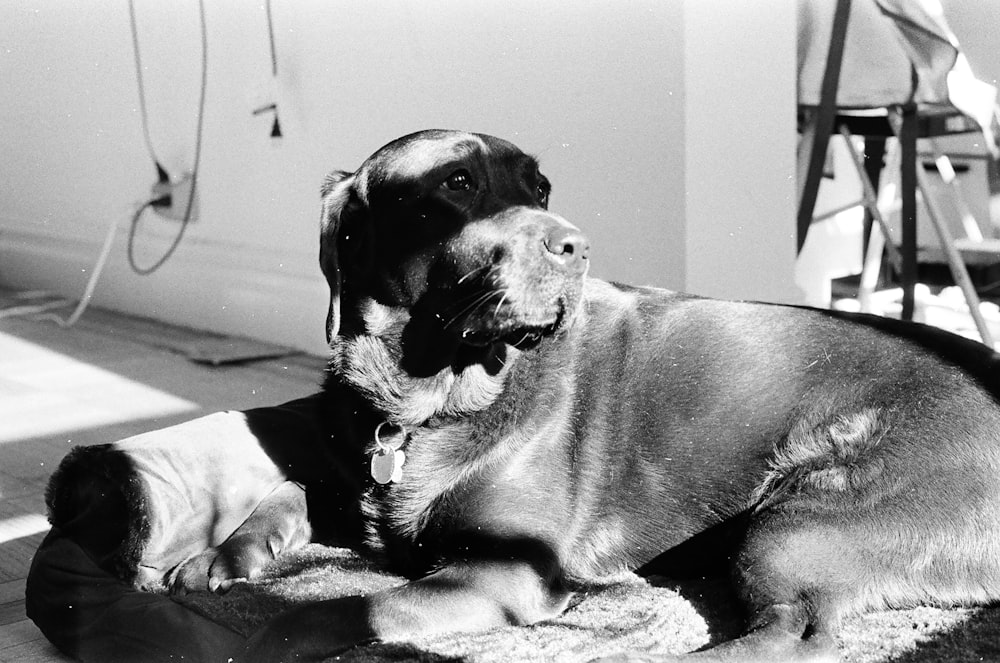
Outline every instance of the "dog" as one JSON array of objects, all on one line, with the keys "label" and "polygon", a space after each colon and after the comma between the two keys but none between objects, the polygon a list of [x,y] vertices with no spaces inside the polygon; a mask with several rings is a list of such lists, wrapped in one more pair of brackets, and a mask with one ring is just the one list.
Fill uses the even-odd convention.
[{"label": "dog", "polygon": [[[334,172],[323,183],[320,262],[331,291],[327,330],[332,352],[323,393],[330,457],[340,479],[325,486],[339,536],[413,581],[388,591],[306,605],[279,616],[250,638],[247,661],[317,660],[371,640],[403,640],[425,634],[539,622],[561,614],[574,592],[626,570],[671,572],[672,552],[707,541],[689,560],[704,556],[724,560],[747,617],[744,635],[678,660],[719,661],[836,661],[835,636],[839,618],[855,611],[920,604],[974,604],[1000,599],[1000,372],[996,356],[986,346],[920,324],[786,305],[712,300],[659,289],[604,282],[587,276],[591,249],[584,233],[548,208],[551,187],[535,159],[505,140],[479,134],[434,129],[405,136],[379,149],[354,172]],[[302,501],[277,499],[241,526],[233,557],[265,559],[258,551],[301,517]],[[215,551],[209,551],[178,580],[202,585]],[[631,660],[675,660],[640,654]]]}]

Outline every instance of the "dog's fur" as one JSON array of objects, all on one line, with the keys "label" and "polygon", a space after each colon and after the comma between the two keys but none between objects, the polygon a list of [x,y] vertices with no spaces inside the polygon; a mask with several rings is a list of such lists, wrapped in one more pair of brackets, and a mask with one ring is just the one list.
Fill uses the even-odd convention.
[{"label": "dog's fur", "polygon": [[[388,592],[309,605],[274,620],[250,641],[250,661],[301,660],[329,655],[369,639],[402,639],[425,633],[537,622],[561,613],[574,590],[628,569],[670,571],[670,550],[706,536],[731,566],[734,588],[748,610],[745,636],[694,655],[699,660],[835,660],[832,632],[846,612],[891,606],[985,602],[1000,599],[1000,413],[996,357],[985,346],[922,326],[796,307],[710,300],[654,289],[611,284],[586,277],[589,246],[580,231],[547,209],[549,184],[534,160],[506,141],[478,134],[431,130],[401,138],[380,149],[354,173],[334,173],[323,186],[321,265],[332,289],[328,329],[332,352],[326,390],[332,454],[344,477],[327,496],[343,536],[415,580]],[[407,454],[400,481],[379,485],[367,474],[377,426]]]}]

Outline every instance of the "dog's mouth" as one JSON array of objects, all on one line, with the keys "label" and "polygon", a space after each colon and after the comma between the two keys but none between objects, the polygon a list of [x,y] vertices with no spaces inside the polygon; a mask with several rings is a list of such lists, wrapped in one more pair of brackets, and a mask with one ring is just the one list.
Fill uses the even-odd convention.
[{"label": "dog's mouth", "polygon": [[559,297],[547,315],[520,316],[511,312],[502,315],[500,311],[488,318],[466,320],[461,333],[461,343],[471,346],[484,347],[501,342],[521,350],[531,349],[536,346],[544,339],[555,335],[568,325],[569,307],[565,297]]},{"label": "dog's mouth", "polygon": [[561,327],[562,313],[561,313],[554,322],[548,325],[537,327],[529,327],[509,334],[502,339],[503,342],[516,348],[521,350],[530,349],[536,346],[546,337],[555,335]]}]

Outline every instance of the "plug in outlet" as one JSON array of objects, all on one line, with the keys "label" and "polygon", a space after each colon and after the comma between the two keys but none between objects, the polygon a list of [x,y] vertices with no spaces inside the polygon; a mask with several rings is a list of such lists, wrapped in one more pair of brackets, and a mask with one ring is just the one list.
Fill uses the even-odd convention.
[{"label": "plug in outlet", "polygon": [[195,221],[197,209],[197,195],[191,200],[191,189],[193,182],[192,173],[184,173],[178,181],[158,182],[152,186],[152,208],[162,217],[182,222],[186,217],[189,201],[193,207],[187,221]]}]

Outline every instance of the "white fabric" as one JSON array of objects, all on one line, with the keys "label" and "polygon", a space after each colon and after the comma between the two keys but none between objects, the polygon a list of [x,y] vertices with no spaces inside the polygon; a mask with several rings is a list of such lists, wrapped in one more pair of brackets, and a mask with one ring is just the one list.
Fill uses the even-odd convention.
[{"label": "white fabric", "polygon": [[[943,8],[938,0],[852,0],[837,98],[837,107],[843,109],[881,108],[913,101],[924,106],[938,107],[943,110],[955,109],[975,120],[983,130],[990,148],[995,148],[996,88],[975,78],[944,16]],[[830,42],[836,0],[798,0],[798,100],[801,105],[818,106]],[[911,65],[917,74],[917,86],[913,85]]]},{"label": "white fabric", "polygon": [[140,563],[137,586],[151,588],[161,586],[166,573],[183,560],[223,541],[246,520],[264,497],[287,479],[260,445],[258,437],[248,426],[245,413],[232,411],[215,413],[171,427],[150,432],[115,443],[116,448],[128,454],[143,485],[150,533]]}]

